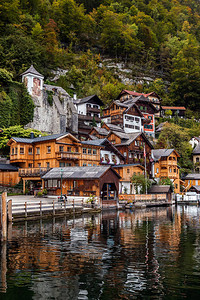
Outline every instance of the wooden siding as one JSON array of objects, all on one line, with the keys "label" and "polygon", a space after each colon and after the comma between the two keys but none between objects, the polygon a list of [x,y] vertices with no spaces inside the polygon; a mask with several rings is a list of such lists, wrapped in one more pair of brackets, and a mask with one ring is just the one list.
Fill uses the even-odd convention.
[{"label": "wooden siding", "polygon": [[[71,137],[65,137],[58,140],[53,140],[38,142],[33,144],[17,143],[14,140],[10,148],[10,159],[11,163],[17,163],[20,168],[36,168],[40,167],[43,168],[52,168],[62,166],[82,166],[86,163],[86,166],[91,165],[91,166],[100,164],[100,146],[86,145],[81,144],[80,142],[75,140]],[[86,153],[83,153],[83,148],[86,148]],[[32,150],[31,154],[29,149],[33,149]],[[96,154],[93,153],[96,151]]]},{"label": "wooden siding", "polygon": [[154,173],[156,178],[164,179],[165,178],[169,178],[173,180],[174,185],[174,189],[175,193],[180,193],[180,186],[179,169],[177,163],[177,156],[174,150],[168,157],[161,157],[161,159],[157,162],[155,162],[154,167]]},{"label": "wooden siding", "polygon": [[0,171],[0,185],[5,185],[14,186],[19,183],[20,179],[19,174],[18,176],[18,172],[8,171]]}]

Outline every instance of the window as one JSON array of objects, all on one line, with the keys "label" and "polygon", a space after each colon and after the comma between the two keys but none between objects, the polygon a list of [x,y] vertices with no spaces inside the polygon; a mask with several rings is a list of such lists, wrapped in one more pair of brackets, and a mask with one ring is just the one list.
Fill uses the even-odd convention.
[{"label": "window", "polygon": [[169,170],[170,174],[172,171],[171,167]]},{"label": "window", "polygon": [[87,154],[87,149],[85,148],[83,148],[83,154]]},{"label": "window", "polygon": [[93,155],[96,155],[97,154],[97,150],[95,149],[93,149]]},{"label": "window", "polygon": [[83,167],[87,166],[87,164],[85,163],[83,163]]},{"label": "window", "polygon": [[72,150],[72,148],[71,147],[67,147],[67,152],[71,152]]},{"label": "window", "polygon": [[125,151],[124,154],[125,158],[127,155],[127,153]]},{"label": "window", "polygon": [[130,169],[127,169],[127,173],[129,174],[130,173]]},{"label": "window", "polygon": [[63,152],[64,150],[64,146],[59,146],[59,152]]},{"label": "window", "polygon": [[28,149],[28,154],[31,155],[33,154],[33,149],[34,148],[30,147]]},{"label": "window", "polygon": [[40,154],[40,147],[36,147],[36,154]]},{"label": "window", "polygon": [[51,153],[51,146],[47,146],[47,153]]},{"label": "window", "polygon": [[46,164],[47,169],[51,168],[50,167],[50,163],[48,161]]},{"label": "window", "polygon": [[88,154],[90,154],[91,156],[92,152],[92,149],[89,148],[88,150]]},{"label": "window", "polygon": [[14,150],[16,149],[12,148],[12,155],[14,155]]},{"label": "window", "polygon": [[75,152],[78,153],[78,147],[75,147]]},{"label": "window", "polygon": [[29,163],[28,166],[30,168],[32,168],[32,163]]},{"label": "window", "polygon": [[92,167],[92,164],[90,163],[88,163],[88,167]]},{"label": "window", "polygon": [[60,162],[59,165],[59,167],[65,167],[65,163],[64,162]]},{"label": "window", "polygon": [[156,168],[156,173],[159,173],[159,168]]},{"label": "window", "polygon": [[152,116],[148,116],[148,119],[152,120]]},{"label": "window", "polygon": [[174,173],[176,173],[176,169],[174,169]]},{"label": "window", "polygon": [[67,167],[71,166],[71,163],[66,163],[66,167]]},{"label": "window", "polygon": [[74,180],[73,183],[73,187],[76,188],[77,186],[77,181]]},{"label": "window", "polygon": [[38,163],[38,167],[40,168],[41,167],[41,163]]},{"label": "window", "polygon": [[15,147],[15,154],[18,154],[18,149],[19,148]]},{"label": "window", "polygon": [[98,165],[94,164],[93,164],[94,167]]},{"label": "window", "polygon": [[24,154],[24,148],[22,147],[20,147],[20,154]]},{"label": "window", "polygon": [[199,157],[197,157],[196,160],[196,162],[199,162]]}]

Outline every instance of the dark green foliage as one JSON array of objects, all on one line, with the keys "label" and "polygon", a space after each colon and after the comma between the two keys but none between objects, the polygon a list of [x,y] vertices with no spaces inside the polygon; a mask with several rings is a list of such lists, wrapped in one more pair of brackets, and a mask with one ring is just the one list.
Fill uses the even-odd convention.
[{"label": "dark green foliage", "polygon": [[46,91],[48,95],[47,100],[50,106],[54,105],[53,104],[53,92],[51,91]]},{"label": "dark green foliage", "polygon": [[7,143],[11,137],[17,137],[30,138],[31,132],[33,132],[35,137],[37,137],[40,135],[46,135],[35,129],[25,129],[20,125],[15,125],[17,126],[13,126],[6,128],[4,128],[2,133],[0,133],[0,153],[3,154],[8,155],[9,153],[9,148],[7,145]]}]

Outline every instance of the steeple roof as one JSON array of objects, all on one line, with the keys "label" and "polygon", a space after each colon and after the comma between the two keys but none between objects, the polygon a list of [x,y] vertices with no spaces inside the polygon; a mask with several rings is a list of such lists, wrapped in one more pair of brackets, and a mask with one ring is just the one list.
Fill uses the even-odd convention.
[{"label": "steeple roof", "polygon": [[33,66],[32,64],[29,69],[28,69],[24,72],[21,74],[21,76],[29,73],[39,76],[44,78],[44,76],[37,71]]}]

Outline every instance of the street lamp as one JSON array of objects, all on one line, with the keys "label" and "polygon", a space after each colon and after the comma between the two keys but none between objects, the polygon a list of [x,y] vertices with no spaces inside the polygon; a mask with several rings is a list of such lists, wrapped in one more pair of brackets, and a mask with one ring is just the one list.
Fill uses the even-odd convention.
[{"label": "street lamp", "polygon": [[61,201],[62,199],[62,179],[63,173],[63,169],[61,169]]}]

